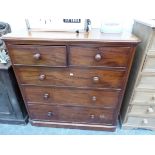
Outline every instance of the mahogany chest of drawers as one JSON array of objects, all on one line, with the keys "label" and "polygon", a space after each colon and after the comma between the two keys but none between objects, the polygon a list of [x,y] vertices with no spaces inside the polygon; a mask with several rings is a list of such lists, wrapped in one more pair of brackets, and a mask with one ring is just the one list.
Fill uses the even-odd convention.
[{"label": "mahogany chest of drawers", "polygon": [[90,32],[77,34],[76,33],[58,32],[25,32],[21,34],[11,34],[3,37],[8,49],[16,76],[30,117],[30,121],[32,125],[58,127],[77,128],[84,129],[105,130],[114,131],[116,128],[118,116],[130,70],[136,47],[139,41],[136,37],[130,34],[103,34],[97,29],[95,29]]}]

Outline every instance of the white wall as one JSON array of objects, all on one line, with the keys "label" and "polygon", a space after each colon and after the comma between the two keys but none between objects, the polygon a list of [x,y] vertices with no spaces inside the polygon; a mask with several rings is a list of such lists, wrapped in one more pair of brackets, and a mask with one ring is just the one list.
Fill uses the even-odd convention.
[{"label": "white wall", "polygon": [[109,19],[121,20],[124,26],[124,28],[130,31],[133,21],[134,18],[155,18],[155,11],[154,7],[153,0],[0,0],[0,21],[8,22],[11,26],[13,31],[18,29],[25,28],[25,23],[24,19],[27,17],[37,17],[35,18],[44,17],[54,17],[85,18],[91,18],[92,20],[92,26],[95,27],[100,27],[101,23],[102,20]]}]

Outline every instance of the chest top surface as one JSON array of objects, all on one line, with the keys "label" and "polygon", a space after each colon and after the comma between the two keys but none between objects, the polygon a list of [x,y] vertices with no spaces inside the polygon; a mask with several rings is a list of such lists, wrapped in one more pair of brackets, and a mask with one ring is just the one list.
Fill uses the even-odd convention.
[{"label": "chest top surface", "polygon": [[130,33],[124,32],[118,34],[102,33],[101,33],[99,29],[93,29],[89,32],[76,33],[72,32],[34,32],[29,32],[25,30],[18,32],[9,33],[9,34],[3,36],[2,39],[6,40],[4,41],[19,40],[23,40],[35,41],[33,40],[42,41],[55,41],[70,42],[68,41],[76,42],[80,41],[87,42],[94,42],[94,41],[106,43],[107,42],[133,43],[138,44],[140,41],[137,37]]}]

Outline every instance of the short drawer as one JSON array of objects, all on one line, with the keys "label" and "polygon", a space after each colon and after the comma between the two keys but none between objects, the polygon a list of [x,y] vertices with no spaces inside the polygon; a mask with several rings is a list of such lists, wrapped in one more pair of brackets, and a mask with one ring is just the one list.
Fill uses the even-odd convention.
[{"label": "short drawer", "polygon": [[134,125],[136,127],[141,127],[139,128],[148,127],[155,127],[155,118],[151,118],[139,117],[133,117],[129,116],[126,121],[125,124],[128,125],[132,125],[133,126]]},{"label": "short drawer", "polygon": [[33,65],[46,66],[66,66],[66,47],[64,46],[38,46],[32,45],[34,46],[28,45],[9,45],[8,48],[10,56],[11,54],[11,59],[13,64]]},{"label": "short drawer", "polygon": [[155,106],[144,106],[134,105],[130,105],[129,108],[128,115],[138,116],[139,115],[145,117],[155,117]]},{"label": "short drawer", "polygon": [[139,79],[137,84],[137,88],[141,90],[143,89],[154,90],[155,90],[155,73],[152,74],[148,73],[144,73],[146,74],[142,74]]},{"label": "short drawer", "polygon": [[125,71],[119,71],[113,70],[115,71],[110,70],[94,69],[81,69],[61,68],[55,68],[35,67],[16,67],[16,72],[18,77],[19,77],[21,84],[25,84],[44,85],[54,85],[58,86],[85,87],[93,87],[100,88],[98,87],[104,88],[102,87],[111,88],[121,88],[123,85],[123,83],[125,75]]},{"label": "short drawer", "polygon": [[28,103],[32,103],[37,104],[41,103],[48,104],[65,105],[84,106],[90,106],[107,107],[116,108],[117,105],[119,100],[120,92],[120,91],[100,90],[91,90],[79,89],[71,88],[73,89],[65,88],[56,88],[28,86],[25,86],[21,88],[23,88],[25,96]]},{"label": "short drawer", "polygon": [[69,58],[69,64],[72,66],[98,66],[115,67],[126,67],[128,64],[130,52],[130,47],[84,47],[72,46],[70,47]]},{"label": "short drawer", "polygon": [[133,99],[131,103],[131,104],[144,105],[155,105],[155,92],[151,91],[135,91],[134,94]]},{"label": "short drawer", "polygon": [[69,106],[56,106],[38,105],[29,105],[30,118],[34,120],[40,120],[64,122],[70,122],[75,123],[73,122],[80,123],[95,123],[93,124],[101,123],[112,124],[113,120],[113,110],[111,110],[92,108],[77,107]]}]

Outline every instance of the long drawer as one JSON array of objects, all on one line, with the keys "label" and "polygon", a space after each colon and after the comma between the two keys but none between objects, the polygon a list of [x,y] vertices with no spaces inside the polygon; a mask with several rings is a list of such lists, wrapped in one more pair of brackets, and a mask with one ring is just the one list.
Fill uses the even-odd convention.
[{"label": "long drawer", "polygon": [[113,110],[102,109],[92,108],[77,107],[71,106],[56,106],[38,105],[33,105],[33,104],[28,106],[31,119],[36,120],[41,120],[63,122],[70,122],[75,123],[73,122],[80,123],[94,123],[96,124],[101,123],[112,124],[113,122]]},{"label": "long drawer", "polygon": [[127,125],[131,125],[137,127],[143,127],[141,128],[146,127],[154,127],[155,125],[155,118],[151,118],[141,117],[133,117],[129,116],[126,120],[125,124]]},{"label": "long drawer", "polygon": [[144,73],[146,74],[142,74],[139,79],[137,84],[137,88],[140,90],[146,89],[151,90],[155,90],[155,73]]},{"label": "long drawer", "polygon": [[135,91],[134,94],[132,101],[130,104],[143,105],[155,105],[155,92],[151,91],[147,91],[149,90],[145,91]]},{"label": "long drawer", "polygon": [[69,56],[69,64],[72,66],[92,66],[90,67],[97,66],[115,67],[127,67],[129,59],[130,49],[132,48],[128,47],[84,47],[76,46],[72,46],[70,47]]},{"label": "long drawer", "polygon": [[116,108],[117,105],[119,101],[120,91],[100,90],[75,89],[75,88],[70,89],[68,88],[57,88],[47,87],[23,86],[22,88],[24,92],[26,100],[29,103],[39,104],[42,103],[47,104],[66,105],[86,106],[90,106],[107,107]]},{"label": "long drawer", "polygon": [[8,48],[10,56],[11,54],[12,59],[12,63],[14,64],[31,65],[48,66],[66,66],[67,62],[66,61],[67,54],[66,53],[66,46],[46,46],[32,45],[34,46],[28,45],[9,45]]},{"label": "long drawer", "polygon": [[125,84],[123,83],[125,76],[125,71],[108,70],[96,69],[82,69],[60,68],[56,68],[50,69],[52,68],[36,67],[16,67],[16,72],[21,84],[25,84],[42,85],[50,85],[63,86],[82,87],[87,87],[106,88],[121,88]]},{"label": "long drawer", "polygon": [[145,59],[144,65],[143,68],[143,72],[155,72],[155,55],[152,56],[148,55],[147,55]]},{"label": "long drawer", "polygon": [[138,116],[139,114],[139,116],[148,117],[155,117],[155,106],[144,106],[134,105],[130,105],[128,113],[128,115]]}]

